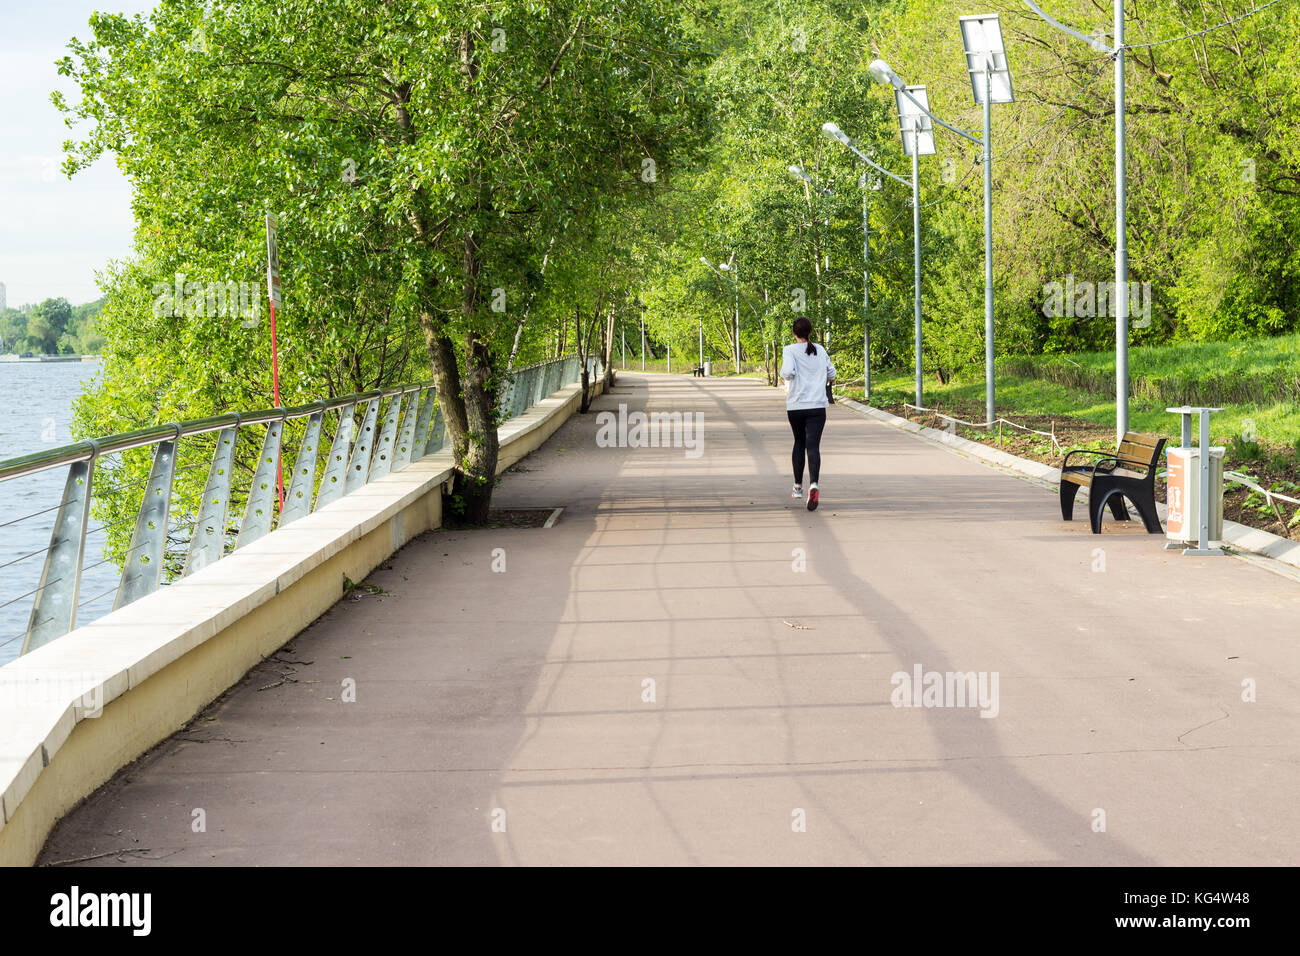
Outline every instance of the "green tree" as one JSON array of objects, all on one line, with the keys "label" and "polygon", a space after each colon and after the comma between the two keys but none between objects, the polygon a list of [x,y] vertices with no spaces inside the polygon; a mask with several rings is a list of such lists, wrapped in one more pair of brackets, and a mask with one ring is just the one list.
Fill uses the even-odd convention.
[{"label": "green tree", "polygon": [[27,347],[31,350],[47,354],[58,354],[59,344],[72,318],[72,307],[65,298],[48,298],[35,307],[27,323],[26,330]]},{"label": "green tree", "polygon": [[[280,214],[287,315],[285,369],[292,393],[315,390],[341,351],[369,349],[377,315],[405,355],[411,328],[423,338],[459,465],[458,490],[471,520],[485,519],[497,457],[494,399],[514,328],[508,303],[522,301],[550,235],[604,192],[653,189],[644,170],[670,167],[674,139],[696,115],[690,67],[697,54],[680,29],[678,6],[659,0],[496,3],[492,6],[360,3],[355,0],[164,0],[149,18],[96,15],[93,42],[75,42],[60,68],[79,82],[83,98],[67,111],[94,124],[86,139],[69,147],[72,170],[112,150],[134,184],[141,260],[115,275],[139,287],[111,292],[102,324],[111,356],[153,351],[126,325],[146,322],[144,293],[176,272],[202,278],[246,277],[255,268],[262,210]],[[150,340],[186,343],[186,363],[221,373],[242,332],[168,317],[149,321]],[[349,363],[373,380],[407,370],[401,361],[379,367],[367,359]],[[256,367],[241,362],[238,377],[266,380]],[[507,311],[492,310],[504,289]]]},{"label": "green tree", "polygon": [[2,345],[1,351],[17,353],[24,351],[27,336],[28,317],[18,309],[8,307],[0,317],[0,341]]}]

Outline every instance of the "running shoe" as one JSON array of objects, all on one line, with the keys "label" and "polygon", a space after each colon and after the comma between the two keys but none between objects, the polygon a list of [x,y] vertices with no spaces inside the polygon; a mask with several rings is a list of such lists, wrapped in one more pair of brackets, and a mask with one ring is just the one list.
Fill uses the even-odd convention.
[{"label": "running shoe", "polygon": [[792,492],[792,499],[802,499],[802,489],[800,485],[794,485]]},{"label": "running shoe", "polygon": [[819,501],[819,490],[818,485],[814,484],[810,487],[807,505],[807,508],[810,512],[817,509]]}]

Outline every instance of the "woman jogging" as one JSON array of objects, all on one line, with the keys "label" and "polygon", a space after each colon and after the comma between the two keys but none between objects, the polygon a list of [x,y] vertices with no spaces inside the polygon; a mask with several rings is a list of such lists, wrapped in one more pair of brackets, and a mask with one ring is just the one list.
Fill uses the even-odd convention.
[{"label": "woman jogging", "polygon": [[826,420],[828,383],[835,381],[836,372],[824,347],[820,349],[811,342],[812,324],[806,317],[799,317],[794,321],[792,331],[798,343],[784,346],[781,377],[788,382],[787,413],[794,437],[792,460],[794,476],[793,499],[800,499],[806,458],[811,482],[807,502],[808,511],[815,510],[819,502],[820,440]]}]

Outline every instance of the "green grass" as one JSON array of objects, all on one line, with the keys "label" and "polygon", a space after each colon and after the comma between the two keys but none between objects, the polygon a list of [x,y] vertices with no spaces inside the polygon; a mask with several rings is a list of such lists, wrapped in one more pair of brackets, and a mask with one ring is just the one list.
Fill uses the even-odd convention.
[{"label": "green grass", "polygon": [[[1225,408],[1211,417],[1211,441],[1225,445],[1252,435],[1261,444],[1295,451],[1300,438],[1300,334],[1245,342],[1185,344],[1131,349],[1130,429],[1179,437],[1180,417],[1164,411],[1167,406],[1206,404]],[[1016,415],[1068,416],[1104,425],[1115,421],[1113,352],[1000,359],[997,377],[998,414],[1015,421]],[[977,373],[958,377],[942,386],[929,376],[924,383],[927,407],[959,401],[984,405],[984,375]],[[915,401],[911,372],[882,375],[873,382],[873,405]]]},{"label": "green grass", "polygon": [[[1280,337],[1221,343],[1184,343],[1161,346],[1135,347],[1130,350],[1130,400],[1164,408],[1183,404],[1267,408],[1300,404],[1300,333]],[[1036,379],[1081,390],[1102,397],[1114,394],[1114,352],[1109,351],[1069,355],[1009,356],[999,359],[998,372],[1012,377]]]}]

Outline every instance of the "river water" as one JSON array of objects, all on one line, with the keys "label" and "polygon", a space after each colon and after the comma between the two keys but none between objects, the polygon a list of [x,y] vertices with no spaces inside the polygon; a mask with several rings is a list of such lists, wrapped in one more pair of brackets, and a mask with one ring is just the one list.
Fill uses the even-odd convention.
[{"label": "river water", "polygon": [[[61,466],[33,475],[0,482],[0,666],[18,656],[29,618],[45,555],[69,468]],[[62,363],[0,362],[0,395],[4,400],[0,417],[0,461],[73,442],[70,430],[73,403],[100,368],[100,362]],[[88,534],[77,623],[92,621],[111,610],[119,571],[112,562],[103,563],[104,534]],[[92,517],[90,527],[94,531],[100,524]]]}]

